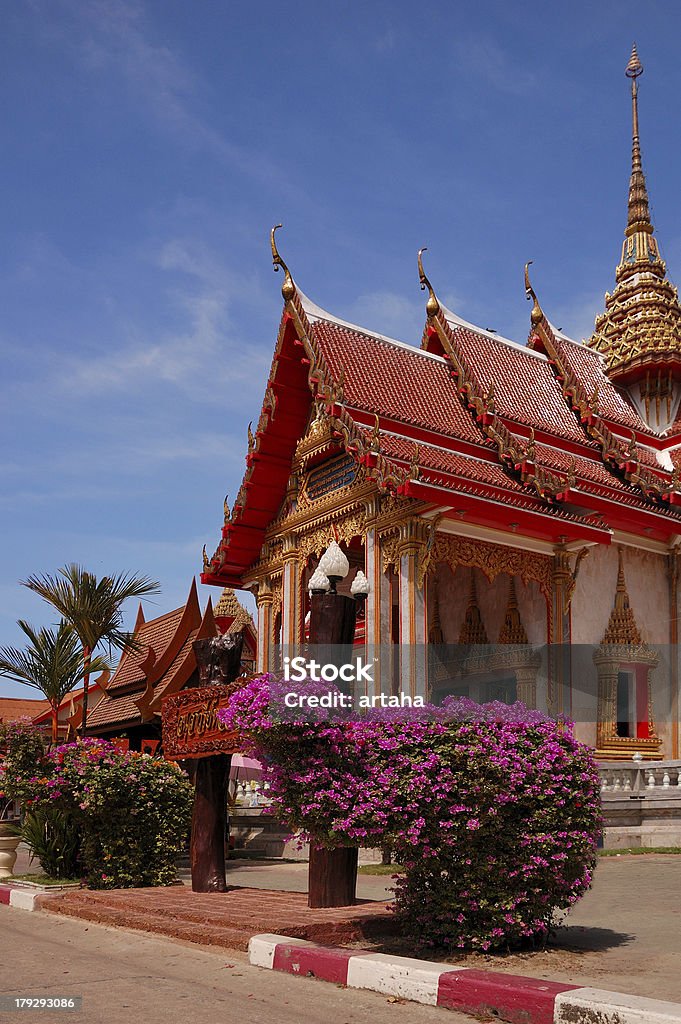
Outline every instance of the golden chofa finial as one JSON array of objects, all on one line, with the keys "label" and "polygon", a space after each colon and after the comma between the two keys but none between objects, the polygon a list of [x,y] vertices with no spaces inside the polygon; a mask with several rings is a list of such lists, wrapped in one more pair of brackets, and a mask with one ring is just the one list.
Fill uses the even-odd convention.
[{"label": "golden chofa finial", "polygon": [[533,307],[530,318],[532,327],[535,329],[544,317],[544,315],[539,303],[535,292],[530,282],[529,273],[529,267],[534,261],[528,261],[525,265],[524,273],[526,297],[528,300],[533,300]]},{"label": "golden chofa finial", "polygon": [[428,290],[429,296],[426,305],[426,312],[428,317],[432,318],[439,312],[440,306],[433,289],[423,269],[422,256],[423,252],[427,251],[427,247],[423,247],[418,252],[417,260],[418,264],[419,278],[421,290]]},{"label": "golden chofa finial", "polygon": [[271,230],[271,247],[274,270],[276,273],[281,267],[284,272],[285,276],[281,291],[285,302],[292,299],[295,291],[295,287],[289,270],[286,264],[282,259],[277,248],[275,236],[276,231],[282,227],[282,224],[277,224]]},{"label": "golden chofa finial", "polygon": [[627,77],[634,79],[638,78],[643,72],[643,67],[638,56],[636,44],[633,43],[631,55],[625,73]]}]

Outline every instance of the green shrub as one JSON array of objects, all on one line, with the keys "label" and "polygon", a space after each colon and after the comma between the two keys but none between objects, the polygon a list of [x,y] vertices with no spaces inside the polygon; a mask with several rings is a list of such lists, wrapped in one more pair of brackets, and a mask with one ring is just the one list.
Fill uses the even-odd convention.
[{"label": "green shrub", "polygon": [[[24,800],[30,814],[39,814],[47,810],[61,813],[80,840],[80,872],[90,887],[101,889],[166,885],[175,881],[177,857],[184,847],[190,823],[193,794],[189,782],[178,767],[164,760],[133,752],[120,751],[107,741],[87,739],[55,748],[44,759],[39,772],[16,782],[30,795]],[[66,857],[66,849],[61,849],[60,856]],[[52,873],[40,859],[47,874]]]},{"label": "green shrub", "polygon": [[37,858],[45,874],[54,879],[74,879],[80,876],[79,858],[80,844],[80,832],[72,816],[56,806],[46,805],[34,809],[26,813],[22,823],[17,830],[23,841],[31,850],[31,859]]}]

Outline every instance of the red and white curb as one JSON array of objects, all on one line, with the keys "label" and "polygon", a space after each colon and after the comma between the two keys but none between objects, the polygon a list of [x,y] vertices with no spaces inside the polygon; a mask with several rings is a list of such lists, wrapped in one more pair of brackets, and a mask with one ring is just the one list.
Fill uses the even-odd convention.
[{"label": "red and white curb", "polygon": [[39,899],[42,894],[17,887],[0,885],[0,904],[2,904],[28,911],[33,911],[39,909]]},{"label": "red and white curb", "polygon": [[345,948],[321,946],[309,941],[272,934],[252,936],[249,943],[249,960],[252,965],[320,979],[480,1016],[487,1015],[515,1024],[681,1024],[681,1004],[508,974],[460,968],[405,957],[357,952]]}]

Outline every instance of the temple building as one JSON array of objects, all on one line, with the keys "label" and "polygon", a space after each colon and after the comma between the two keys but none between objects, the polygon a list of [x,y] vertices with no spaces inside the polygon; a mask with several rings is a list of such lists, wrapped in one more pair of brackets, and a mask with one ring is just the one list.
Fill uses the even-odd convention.
[{"label": "temple building", "polygon": [[587,343],[576,343],[550,322],[526,274],[526,294],[532,302],[528,343],[522,346],[467,322],[442,304],[418,257],[419,280],[427,296],[421,346],[408,345],[339,319],[304,296],[271,238],[275,269],[282,271],[284,306],[262,409],[254,433],[249,426],[245,477],[231,509],[226,504],[220,540],[213,557],[204,554],[203,583],[251,590],[257,602],[258,668],[276,668],[279,644],[291,650],[304,642],[309,580],[329,542],[338,540],[351,563],[345,593],[356,570],[365,571],[370,583],[363,627],[366,646],[384,652],[375,686],[441,698],[447,694],[525,702],[576,719],[578,734],[604,759],[679,757],[678,572],[681,531],[681,309],[654,237],[639,141],[638,78],[643,70],[634,47],[628,67],[633,107],[632,166],[624,244],[612,291]]}]

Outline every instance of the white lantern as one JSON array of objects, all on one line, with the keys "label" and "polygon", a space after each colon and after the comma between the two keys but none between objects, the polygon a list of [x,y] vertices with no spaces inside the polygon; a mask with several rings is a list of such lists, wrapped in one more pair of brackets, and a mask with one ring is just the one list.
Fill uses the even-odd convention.
[{"label": "white lantern", "polygon": [[308,585],[308,589],[310,593],[325,593],[329,591],[330,584],[328,576],[318,567],[317,568],[310,579]]},{"label": "white lantern", "polygon": [[336,541],[334,539],[331,543],[320,560],[318,567],[328,577],[332,584],[346,577],[349,571],[349,561]]},{"label": "white lantern", "polygon": [[365,600],[370,591],[369,581],[363,571],[358,570],[350,589],[352,595],[359,600]]}]

